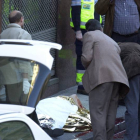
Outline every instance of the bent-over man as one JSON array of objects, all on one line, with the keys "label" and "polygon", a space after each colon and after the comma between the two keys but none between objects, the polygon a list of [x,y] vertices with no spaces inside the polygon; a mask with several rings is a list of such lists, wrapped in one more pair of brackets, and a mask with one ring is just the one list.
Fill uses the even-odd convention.
[{"label": "bent-over man", "polygon": [[113,138],[115,123],[116,114],[118,102],[119,95],[123,96],[127,94],[129,90],[129,86],[127,76],[121,61],[120,56],[120,52],[121,52],[119,47],[118,44],[109,37],[102,32],[102,28],[100,24],[97,20],[93,19],[90,19],[86,24],[87,33],[84,36],[83,41],[82,58],[82,62],[84,66],[86,69],[85,73],[83,77],[83,85],[87,93],[89,93],[89,103],[91,120],[92,124],[93,134],[93,140],[112,140]]},{"label": "bent-over man", "polygon": [[128,42],[124,43],[119,43],[119,45],[121,49],[121,56],[120,54],[122,61],[123,65],[125,69],[129,80],[130,90],[126,96],[124,100],[126,108],[125,117],[126,132],[124,136],[124,139],[127,140],[137,140],[138,138],[138,127],[139,121],[138,114],[140,107],[139,109],[140,91],[140,45],[136,43]]}]

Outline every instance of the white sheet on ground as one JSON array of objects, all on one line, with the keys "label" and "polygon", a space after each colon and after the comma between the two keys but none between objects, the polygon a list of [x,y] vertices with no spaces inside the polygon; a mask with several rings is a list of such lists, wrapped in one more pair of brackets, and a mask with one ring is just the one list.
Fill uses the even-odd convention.
[{"label": "white sheet on ground", "polygon": [[68,101],[59,97],[51,97],[53,98],[48,98],[41,100],[38,104],[36,108],[36,112],[38,115],[41,114],[48,115],[54,119],[55,121],[55,123],[52,129],[59,128],[63,128],[63,126],[64,126],[69,115],[70,114],[75,114],[78,109],[79,108],[75,105],[73,105]]}]

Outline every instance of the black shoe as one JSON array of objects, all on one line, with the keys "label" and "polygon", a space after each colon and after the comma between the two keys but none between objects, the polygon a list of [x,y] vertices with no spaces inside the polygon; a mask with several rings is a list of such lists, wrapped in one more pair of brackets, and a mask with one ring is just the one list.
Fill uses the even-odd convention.
[{"label": "black shoe", "polygon": [[84,89],[77,89],[77,93],[85,95],[89,95],[88,94]]},{"label": "black shoe", "polygon": [[84,85],[79,85],[77,91],[77,93],[85,95],[89,95],[88,94],[85,90],[83,86]]}]

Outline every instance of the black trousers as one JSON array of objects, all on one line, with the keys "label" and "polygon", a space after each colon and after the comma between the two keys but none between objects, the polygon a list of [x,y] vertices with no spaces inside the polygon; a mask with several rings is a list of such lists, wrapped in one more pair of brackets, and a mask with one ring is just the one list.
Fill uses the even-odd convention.
[{"label": "black trousers", "polygon": [[[79,70],[85,70],[85,68],[83,66],[81,61],[82,51],[83,42],[77,39],[76,38],[75,43],[76,48],[75,51],[77,56],[76,65],[76,69]],[[81,30],[83,36],[86,32],[86,30],[82,29]]]},{"label": "black trousers", "polygon": [[139,32],[134,34],[128,35],[121,35],[117,33],[113,32],[111,37],[112,37],[113,40],[117,42],[134,42],[140,44],[140,30]]},{"label": "black trousers", "polygon": [[[82,79],[78,80],[77,79],[79,79],[78,74],[81,73],[79,74],[84,74],[85,70],[84,66],[83,66],[81,61],[82,51],[83,42],[77,39],[76,38],[75,45],[76,46],[75,51],[77,56],[76,65],[76,69],[77,73],[76,81],[78,85],[78,89],[83,90],[84,90],[82,83]],[[82,33],[83,36],[86,32],[86,30],[85,29],[81,29]]]}]

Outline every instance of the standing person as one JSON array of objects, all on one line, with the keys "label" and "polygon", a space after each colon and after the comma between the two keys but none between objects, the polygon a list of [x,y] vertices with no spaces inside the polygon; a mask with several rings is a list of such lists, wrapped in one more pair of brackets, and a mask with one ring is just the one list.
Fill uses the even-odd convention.
[{"label": "standing person", "polygon": [[94,13],[94,4],[95,4],[94,0],[72,0],[71,9],[71,13],[70,18],[71,16],[70,26],[74,29],[76,38],[75,44],[76,48],[76,53],[77,57],[76,64],[76,71],[77,69],[76,76],[76,81],[78,85],[77,93],[85,94],[87,95],[83,87],[82,81],[82,77],[85,71],[85,69],[82,64],[81,62],[82,48],[82,42],[83,36],[86,32],[85,28],[85,24],[89,19],[93,19],[94,17],[102,22],[102,20],[100,16],[96,13]]},{"label": "standing person", "polygon": [[140,45],[136,43],[126,42],[128,43],[119,43],[119,45],[121,49],[121,56],[120,54],[122,61],[123,65],[126,71],[127,75],[129,79],[130,90],[126,96],[124,100],[126,107],[125,118],[126,132],[124,136],[124,139],[127,140],[137,140],[138,138],[138,125],[140,120],[138,119],[138,115],[140,96],[140,60]]},{"label": "standing person", "polygon": [[102,32],[102,28],[100,24],[97,20],[93,19],[90,19],[86,24],[87,33],[84,36],[83,41],[82,58],[82,62],[84,66],[86,69],[85,73],[83,77],[83,85],[87,93],[89,93],[89,106],[93,132],[93,140],[112,140],[113,138],[117,108],[119,95],[121,96],[125,96],[128,92],[129,90],[129,86],[127,76],[122,64],[120,57],[120,49],[117,43],[114,41],[109,37]]},{"label": "standing person", "polygon": [[[14,63],[12,68],[11,66],[11,71],[15,70],[15,73],[17,73],[17,77],[16,78],[13,74],[13,79],[21,79],[22,76],[23,81],[19,84],[20,83],[10,84],[6,86],[6,90],[8,94],[6,95],[11,96],[12,101],[10,102],[14,103],[14,99],[15,101],[16,99],[14,96],[12,96],[16,89],[17,95],[20,95],[19,94],[22,88],[25,95],[29,93],[30,85],[28,77],[29,77],[29,73],[27,73],[24,67],[27,67],[30,72],[32,72],[31,62],[25,63],[25,62],[21,60],[16,60],[15,58]],[[32,38],[30,34],[26,31],[23,29],[22,29],[24,25],[24,19],[23,15],[20,11],[14,10],[9,15],[9,20],[10,24],[7,27],[0,35],[0,39],[19,39],[32,40]],[[14,66],[19,65],[19,67],[17,68]],[[22,73],[21,73],[18,71],[22,71]],[[0,90],[3,91],[5,90]],[[1,61],[3,61],[2,59]],[[16,72],[17,70],[18,72]],[[19,62],[21,63],[18,63]],[[13,90],[13,93],[12,92]]]},{"label": "standing person", "polygon": [[32,40],[32,38],[30,34],[26,31],[23,29],[22,29],[24,26],[24,19],[23,14],[19,11],[16,10],[12,11],[9,15],[9,20],[10,24],[6,27],[8,28],[6,29],[1,33],[0,38],[1,39],[19,39]]},{"label": "standing person", "polygon": [[104,33],[111,37],[117,42],[132,42],[139,43],[140,45],[140,34],[139,30],[140,26],[140,0],[98,0],[98,1],[95,6],[95,10],[98,14],[105,15],[105,22],[104,29]]}]

